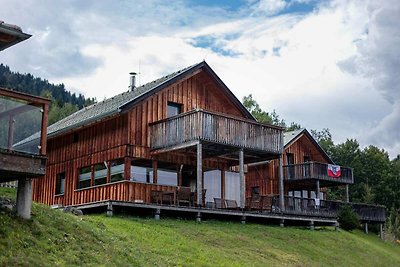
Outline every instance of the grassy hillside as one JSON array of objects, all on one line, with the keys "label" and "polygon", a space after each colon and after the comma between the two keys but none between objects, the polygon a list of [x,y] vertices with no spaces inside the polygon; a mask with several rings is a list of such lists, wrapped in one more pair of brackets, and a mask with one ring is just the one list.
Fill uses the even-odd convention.
[{"label": "grassy hillside", "polygon": [[[237,222],[208,221],[197,224],[192,220],[177,220],[167,219],[159,221],[144,218],[116,216],[108,219],[104,214],[96,215],[76,216],[35,204],[33,208],[33,218],[29,221],[24,221],[15,217],[10,211],[0,210],[0,266],[37,266],[74,265],[163,266],[274,266],[278,265],[299,266],[318,266],[322,265],[335,266],[400,266],[400,246],[385,243],[373,235],[366,235],[358,231],[350,233],[344,231],[336,232],[332,229],[322,229],[314,231],[298,228],[270,226],[251,224],[242,225]],[[15,193],[10,189],[0,188],[0,196],[13,197]]]}]

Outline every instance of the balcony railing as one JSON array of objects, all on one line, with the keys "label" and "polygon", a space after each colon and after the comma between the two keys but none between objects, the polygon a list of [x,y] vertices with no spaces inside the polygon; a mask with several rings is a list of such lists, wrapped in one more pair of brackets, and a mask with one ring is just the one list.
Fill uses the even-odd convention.
[{"label": "balcony railing", "polygon": [[[319,200],[314,199],[289,196],[284,196],[284,201],[285,209],[284,213],[291,214],[308,216],[329,217],[336,218],[340,207],[344,205],[350,205],[354,211],[358,214],[360,221],[365,222],[385,222],[386,218],[386,209],[384,206],[359,203],[347,203],[340,201]],[[269,210],[273,212],[281,212],[277,205],[279,196],[276,195],[272,196],[266,196],[272,200],[268,201],[264,201],[264,203],[270,203],[271,207],[264,207],[263,210]]]},{"label": "balcony railing", "polygon": [[224,114],[211,112],[202,110],[194,110],[176,116],[159,121],[150,124],[150,145],[152,150],[167,148],[197,140],[231,146],[241,148],[278,154],[282,154],[282,128],[253,121],[229,116]]},{"label": "balcony railing", "polygon": [[352,184],[354,180],[353,179],[353,172],[352,168],[340,167],[340,176],[336,177],[329,176],[328,171],[328,164],[315,162],[307,162],[307,163],[287,165],[283,166],[284,172],[284,179],[288,181],[302,180],[311,179],[315,179],[328,181],[340,183]]}]

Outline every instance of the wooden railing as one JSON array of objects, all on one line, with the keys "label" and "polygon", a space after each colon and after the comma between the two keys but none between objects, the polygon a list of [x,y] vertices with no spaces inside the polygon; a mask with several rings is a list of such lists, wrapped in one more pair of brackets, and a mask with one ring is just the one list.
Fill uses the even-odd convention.
[{"label": "wooden railing", "polygon": [[[354,211],[358,214],[360,221],[365,222],[385,222],[386,218],[386,209],[384,206],[359,203],[347,203],[340,201],[319,200],[313,199],[288,196],[284,196],[284,203],[285,207],[284,214],[292,214],[308,216],[328,217],[335,218],[338,216],[338,212],[341,206],[346,205],[350,205]],[[280,214],[282,212],[278,205],[279,195],[275,195],[273,196],[267,196],[272,199],[269,201],[264,201],[264,203],[270,203],[271,207],[265,207],[262,209]]]},{"label": "wooden railing", "polygon": [[331,181],[342,183],[352,184],[354,180],[353,179],[353,168],[341,167],[341,175],[338,177],[330,177],[328,174],[328,164],[315,162],[307,162],[300,164],[295,164],[283,166],[284,174],[284,179],[289,181],[298,180],[311,179],[315,179]]},{"label": "wooden railing", "polygon": [[150,124],[150,146],[152,150],[167,148],[197,140],[238,147],[248,149],[280,154],[282,153],[282,128],[253,121],[229,116],[224,114],[211,112],[202,110],[194,110],[189,112],[180,114],[176,116],[159,121]]}]

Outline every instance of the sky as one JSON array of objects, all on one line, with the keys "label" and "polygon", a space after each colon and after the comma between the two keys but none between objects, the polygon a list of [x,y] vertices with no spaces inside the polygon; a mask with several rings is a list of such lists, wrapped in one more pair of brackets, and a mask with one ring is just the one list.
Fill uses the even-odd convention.
[{"label": "sky", "polygon": [[0,20],[21,26],[24,31],[33,35],[30,39],[2,52],[0,56],[0,63],[7,64],[14,71],[31,74],[48,80],[53,83],[64,83],[68,90],[101,100],[128,90],[130,71],[140,72],[138,83],[143,84],[188,66],[205,60],[239,99],[251,93],[263,110],[275,111],[288,123],[295,122],[308,129],[321,130],[328,127],[336,143],[340,143],[349,138],[356,138],[362,146],[375,145],[386,150],[392,158],[400,153],[400,0],[334,0],[330,1],[296,0],[246,0],[198,1],[192,0],[102,1],[0,0]]}]

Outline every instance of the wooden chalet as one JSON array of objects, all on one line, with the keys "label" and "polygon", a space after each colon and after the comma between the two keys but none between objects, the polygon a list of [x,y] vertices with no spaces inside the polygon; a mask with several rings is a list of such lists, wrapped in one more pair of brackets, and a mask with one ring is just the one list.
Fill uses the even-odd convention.
[{"label": "wooden chalet", "polygon": [[[338,183],[335,179],[317,179],[308,175],[303,177],[293,176],[299,174],[297,167],[293,170],[288,166],[297,162],[286,162],[289,151],[299,149],[310,155],[310,173],[321,166],[311,162],[332,163],[309,136],[296,138],[288,147],[283,135],[283,128],[257,122],[205,61],[140,86],[131,85],[130,90],[85,108],[48,127],[48,162],[44,179],[34,180],[33,200],[50,205],[73,206],[83,209],[104,206],[111,212],[113,207],[120,206],[152,210],[159,219],[160,210],[167,211],[194,213],[198,218],[203,214],[239,216],[242,221],[251,217],[336,224],[336,217],[317,214],[285,214],[285,194],[304,186],[308,188],[315,187],[315,181],[319,181],[322,187]],[[257,201],[251,198],[257,190],[258,196],[267,196],[274,200],[260,206],[252,205]],[[33,136],[23,141],[26,146],[37,137]],[[284,142],[286,143],[284,161],[287,166],[283,166],[282,157]],[[350,179],[342,182],[352,182],[352,177]]]},{"label": "wooden chalet", "polygon": [[[254,208],[265,209],[271,209],[271,202],[277,202],[277,195],[279,195],[279,161],[282,161],[282,178],[284,185],[284,197],[282,209],[287,213],[296,214],[328,216],[336,216],[338,208],[345,203],[351,205],[363,222],[367,222],[380,223],[385,221],[386,214],[384,206],[362,204],[349,202],[349,185],[354,184],[353,170],[352,168],[337,166],[320,146],[306,129],[302,129],[284,133],[284,147],[281,158],[265,162],[250,164],[246,176],[246,198],[249,206]],[[342,201],[331,201],[327,200],[327,187],[345,186],[345,195]],[[335,174],[329,172],[329,168],[335,168],[340,171]]]}]

